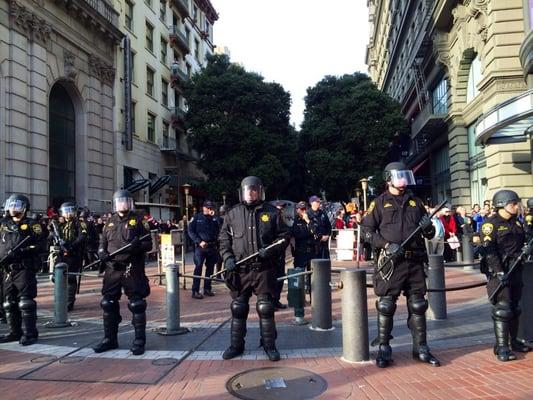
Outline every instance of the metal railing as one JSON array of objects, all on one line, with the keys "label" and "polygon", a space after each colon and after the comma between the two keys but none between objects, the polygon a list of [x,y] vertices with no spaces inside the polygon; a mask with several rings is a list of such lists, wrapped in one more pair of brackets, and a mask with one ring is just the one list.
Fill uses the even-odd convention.
[{"label": "metal railing", "polygon": [[111,24],[116,27],[118,27],[118,19],[119,15],[118,13],[111,4],[104,0],[83,0],[84,3],[86,3],[99,13],[99,14]]}]

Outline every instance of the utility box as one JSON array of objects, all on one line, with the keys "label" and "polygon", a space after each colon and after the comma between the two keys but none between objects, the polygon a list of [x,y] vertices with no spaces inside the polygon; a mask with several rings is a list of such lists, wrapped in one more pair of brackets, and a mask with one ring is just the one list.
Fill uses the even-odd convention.
[{"label": "utility box", "polygon": [[183,245],[183,230],[178,229],[174,229],[170,231],[171,239],[171,244],[175,246],[179,245]]},{"label": "utility box", "polygon": [[[288,278],[288,287],[287,298],[289,307],[294,307],[295,318],[294,323],[300,325],[308,323],[304,319],[305,293],[305,283],[304,285],[305,276],[301,275],[293,278]],[[299,273],[306,271],[302,268],[292,268],[287,270],[287,274],[288,276]]]}]

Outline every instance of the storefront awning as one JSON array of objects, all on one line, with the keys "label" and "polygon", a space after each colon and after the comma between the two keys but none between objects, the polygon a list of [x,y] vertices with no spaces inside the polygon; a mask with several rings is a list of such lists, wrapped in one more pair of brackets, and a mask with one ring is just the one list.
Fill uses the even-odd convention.
[{"label": "storefront awning", "polygon": [[500,104],[481,116],[476,127],[476,145],[485,145],[505,143],[512,143],[525,141],[528,129],[533,125],[533,88]]}]

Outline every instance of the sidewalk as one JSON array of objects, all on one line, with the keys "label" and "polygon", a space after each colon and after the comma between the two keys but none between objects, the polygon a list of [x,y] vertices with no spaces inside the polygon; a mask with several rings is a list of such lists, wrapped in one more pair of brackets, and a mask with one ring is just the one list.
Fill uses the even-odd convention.
[{"label": "sidewalk", "polygon": [[[533,354],[519,354],[517,362],[499,363],[492,353],[493,334],[489,308],[484,287],[447,293],[448,305],[448,320],[428,321],[428,339],[433,352],[442,361],[442,367],[436,368],[414,362],[410,356],[411,337],[406,325],[407,312],[404,297],[399,300],[392,340],[395,364],[386,370],[376,368],[373,362],[353,364],[342,361],[341,290],[333,290],[333,310],[334,330],[326,332],[311,331],[308,326],[292,326],[293,312],[290,308],[276,313],[278,332],[277,345],[283,359],[277,363],[269,362],[259,347],[259,329],[255,305],[251,303],[245,354],[236,360],[223,361],[220,356],[229,343],[230,298],[224,284],[213,284],[216,296],[197,300],[190,298],[191,279],[187,280],[188,291],[180,291],[181,325],[190,328],[192,332],[178,336],[159,336],[155,329],[165,325],[165,287],[157,285],[158,278],[150,278],[152,293],[148,300],[147,352],[142,356],[134,357],[128,351],[133,335],[126,297],[121,300],[122,321],[119,332],[120,349],[96,355],[90,348],[102,338],[101,311],[99,307],[101,280],[97,278],[84,278],[74,312],[69,315],[74,326],[58,329],[45,328],[43,324],[52,319],[53,303],[53,286],[44,278],[40,278],[38,300],[40,343],[26,348],[13,343],[0,345],[0,399],[190,399],[213,400],[235,398],[226,391],[226,381],[236,374],[255,368],[270,367],[292,367],[311,371],[327,381],[327,390],[316,398],[323,399],[503,399],[533,399],[533,388],[528,382],[533,376]],[[479,271],[465,271],[455,268],[446,270],[447,287],[452,287],[483,280]],[[375,296],[368,289],[369,336],[372,341],[376,333]],[[192,274],[192,267],[188,256],[187,272]],[[153,266],[146,271],[154,275],[158,270]],[[344,261],[333,266],[355,265]],[[306,319],[311,320],[310,309],[306,308]],[[6,332],[6,325],[0,325],[0,333]],[[339,274],[334,274],[333,280],[339,280]],[[371,348],[373,358],[375,348]]]}]

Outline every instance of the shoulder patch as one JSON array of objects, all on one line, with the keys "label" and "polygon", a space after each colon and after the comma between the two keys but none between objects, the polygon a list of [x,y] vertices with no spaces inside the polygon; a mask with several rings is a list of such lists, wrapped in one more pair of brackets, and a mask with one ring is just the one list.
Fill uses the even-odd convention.
[{"label": "shoulder patch", "polygon": [[367,210],[367,213],[371,213],[374,210],[375,206],[375,201],[372,201],[369,206]]},{"label": "shoulder patch", "polygon": [[416,207],[417,205],[416,201],[414,200],[409,200],[409,203],[408,204],[412,207]]},{"label": "shoulder patch", "polygon": [[493,224],[491,223],[484,223],[481,228],[482,233],[486,236],[490,235],[493,232],[494,228]]},{"label": "shoulder patch", "polygon": [[26,224],[22,224],[20,227],[21,231],[22,229],[23,231],[28,229],[28,225]]},{"label": "shoulder patch", "polygon": [[262,214],[261,217],[261,221],[266,222],[270,221],[268,220],[270,219],[268,214]]},{"label": "shoulder patch", "polygon": [[32,227],[33,231],[37,234],[39,235],[42,234],[42,229],[40,224],[34,224]]},{"label": "shoulder patch", "polygon": [[130,219],[128,222],[129,225],[133,227],[136,226],[137,222],[135,219]]},{"label": "shoulder patch", "polygon": [[525,221],[529,224],[533,221],[533,215],[528,215],[525,217]]}]

